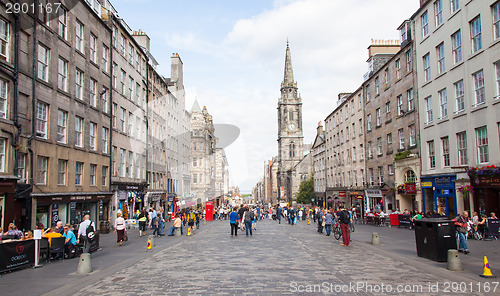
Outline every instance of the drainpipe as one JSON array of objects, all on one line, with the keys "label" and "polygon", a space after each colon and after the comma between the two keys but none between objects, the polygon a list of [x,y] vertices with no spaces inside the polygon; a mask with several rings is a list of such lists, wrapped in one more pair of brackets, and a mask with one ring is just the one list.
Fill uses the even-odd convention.
[{"label": "drainpipe", "polygon": [[[110,39],[110,55],[111,77],[109,85],[109,107],[110,112],[109,131],[109,138],[110,136],[109,145],[109,150],[108,150],[110,154],[109,165],[109,175],[108,179],[109,189],[111,191],[112,170],[113,169],[112,165],[114,154],[113,156],[112,150],[113,120],[113,79],[112,75],[113,69],[113,30],[111,30]],[[113,22],[111,22],[111,25],[113,25]]]},{"label": "drainpipe", "polygon": [[[28,149],[30,156],[30,173],[29,182],[33,189],[34,182],[33,178],[34,170],[34,153],[32,149],[32,141],[34,140],[36,132],[36,125],[35,114],[36,110],[35,106],[36,102],[36,92],[37,58],[37,33],[38,11],[38,0],[34,0],[34,6],[33,29],[33,43],[32,76],[32,105],[31,111],[32,115],[31,122],[31,134],[28,140]],[[26,206],[28,213],[28,220],[31,224],[32,198],[28,198]]]}]

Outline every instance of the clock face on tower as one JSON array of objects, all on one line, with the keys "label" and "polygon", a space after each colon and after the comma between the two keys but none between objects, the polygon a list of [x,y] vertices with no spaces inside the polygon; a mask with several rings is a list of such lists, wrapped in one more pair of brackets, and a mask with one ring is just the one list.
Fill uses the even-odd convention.
[{"label": "clock face on tower", "polygon": [[295,124],[291,123],[292,124],[288,124],[290,125],[288,126],[291,131],[294,131],[296,127]]}]

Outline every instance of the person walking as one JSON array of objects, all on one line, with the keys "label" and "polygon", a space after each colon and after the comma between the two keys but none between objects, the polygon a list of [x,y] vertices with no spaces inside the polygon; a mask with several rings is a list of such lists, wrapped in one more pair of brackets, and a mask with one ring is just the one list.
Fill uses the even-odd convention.
[{"label": "person walking", "polygon": [[152,224],[153,230],[153,236],[158,236],[159,238],[159,231],[160,217],[160,213],[157,213],[156,217],[153,220]]},{"label": "person walking", "polygon": [[320,233],[323,233],[323,213],[321,209],[319,209],[316,214],[316,217],[318,225],[318,230],[316,230]]},{"label": "person walking", "polygon": [[350,239],[349,232],[349,223],[352,223],[352,219],[350,216],[349,212],[342,206],[341,206],[338,213],[337,214],[339,218],[340,226],[342,234],[343,242],[340,246],[349,246]]},{"label": "person walking", "polygon": [[146,230],[148,218],[148,213],[143,209],[139,215],[138,217],[139,225],[139,236],[141,237],[144,235],[146,235]]},{"label": "person walking", "polygon": [[282,209],[279,205],[276,211],[276,215],[279,222],[280,225],[281,223],[282,213]]},{"label": "person walking", "polygon": [[456,230],[459,236],[459,242],[458,251],[468,255],[469,252],[468,247],[466,243],[466,239],[467,227],[469,219],[468,211],[464,211],[461,215],[457,216],[454,220],[455,220]]},{"label": "person walking", "polygon": [[325,211],[325,214],[323,218],[325,220],[325,224],[326,236],[330,236],[331,232],[331,228],[333,223],[333,215],[329,212],[331,211]]},{"label": "person walking", "polygon": [[252,236],[252,228],[253,212],[248,208],[246,208],[244,213],[243,216],[243,220],[245,224],[246,237],[248,235],[250,231],[250,236]]},{"label": "person walking", "polygon": [[160,208],[158,212],[159,216],[158,229],[159,227],[158,234],[160,236],[165,236],[164,231],[164,224],[165,222],[163,208]]},{"label": "person walking", "polygon": [[121,213],[117,213],[117,218],[115,221],[114,230],[115,228],[114,232],[117,233],[117,243],[119,243],[119,246],[122,246],[122,242],[123,243],[126,231],[125,222],[124,218],[123,218]]},{"label": "person walking", "polygon": [[81,240],[82,242],[83,240],[83,253],[89,253],[93,238],[95,234],[95,227],[94,223],[90,220],[90,215],[86,214],[83,219],[83,221],[79,224],[78,233],[77,244],[79,244]]},{"label": "person walking", "polygon": [[238,226],[240,218],[239,217],[237,210],[238,210],[238,206],[234,206],[236,207],[231,211],[230,216],[231,235],[232,238],[234,232],[234,236],[237,236]]},{"label": "person walking", "polygon": [[188,214],[187,218],[188,228],[188,234],[186,235],[190,236],[192,233],[193,235],[195,234],[195,230],[194,226],[196,221],[196,216],[193,209]]}]

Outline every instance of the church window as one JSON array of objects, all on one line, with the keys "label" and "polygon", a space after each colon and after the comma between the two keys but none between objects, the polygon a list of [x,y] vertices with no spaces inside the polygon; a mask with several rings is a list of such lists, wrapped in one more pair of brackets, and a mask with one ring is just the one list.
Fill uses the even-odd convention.
[{"label": "church window", "polygon": [[294,158],[295,156],[295,145],[292,141],[289,145],[289,157]]},{"label": "church window", "polygon": [[289,111],[289,120],[294,120],[294,115],[293,111]]}]

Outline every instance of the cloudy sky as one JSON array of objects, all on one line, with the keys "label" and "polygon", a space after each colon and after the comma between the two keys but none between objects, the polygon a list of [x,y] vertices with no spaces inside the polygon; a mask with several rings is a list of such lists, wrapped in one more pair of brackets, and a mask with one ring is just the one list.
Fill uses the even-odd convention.
[{"label": "cloudy sky", "polygon": [[363,75],[366,71],[367,49],[373,39],[398,39],[397,27],[418,9],[419,0],[202,0],[116,0],[112,2],[119,14],[133,30],[143,29],[151,39],[151,51],[160,64],[158,72],[166,77],[170,77],[170,55],[178,52],[184,64],[184,81],[187,99],[186,107],[189,111],[195,98],[208,109],[217,124],[233,124],[241,129],[240,137],[226,149],[230,168],[231,182],[245,192],[250,192],[252,188],[263,175],[264,162],[277,154],[277,104],[280,94],[280,84],[283,80],[284,62],[287,37],[290,45],[294,75],[303,103],[304,143],[311,143],[314,139],[318,122],[323,120],[335,108],[338,93],[354,91],[361,84]]}]

